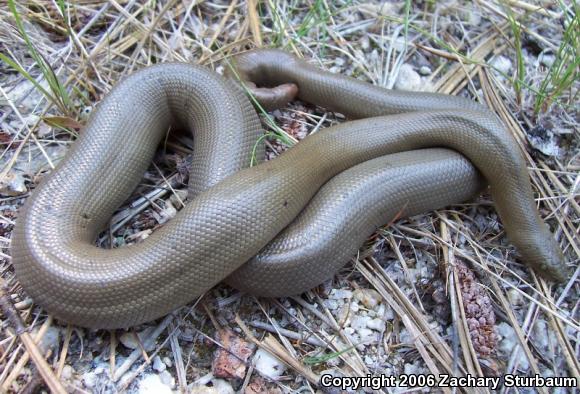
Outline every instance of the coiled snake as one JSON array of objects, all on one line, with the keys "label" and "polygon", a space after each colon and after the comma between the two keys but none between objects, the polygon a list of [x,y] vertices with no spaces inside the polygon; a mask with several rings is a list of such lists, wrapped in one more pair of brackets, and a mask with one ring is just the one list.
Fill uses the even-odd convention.
[{"label": "coiled snake", "polygon": [[[56,171],[45,179],[27,202],[18,219],[12,242],[13,262],[18,280],[35,301],[59,318],[82,326],[106,328],[126,327],[157,318],[186,303],[224,279],[235,286],[259,295],[278,296],[302,292],[328,278],[353,255],[366,237],[400,211],[411,214],[466,200],[482,187],[480,172],[490,186],[495,203],[511,242],[518,248],[523,262],[550,279],[565,279],[564,261],[561,250],[537,212],[525,164],[516,143],[496,117],[480,105],[462,98],[437,94],[390,91],[348,77],[325,72],[289,54],[276,50],[255,50],[233,59],[236,73],[268,108],[282,106],[297,92],[298,98],[339,112],[354,120],[317,132],[276,159],[248,168],[252,152],[262,132],[258,116],[240,85],[205,68],[186,64],[166,64],[148,67],[124,79],[102,100],[81,136]],[[189,201],[176,217],[139,244],[108,250],[96,247],[93,242],[115,211],[136,187],[170,125],[194,131],[194,155],[189,184]],[[263,157],[263,148],[258,148],[257,157]]]}]

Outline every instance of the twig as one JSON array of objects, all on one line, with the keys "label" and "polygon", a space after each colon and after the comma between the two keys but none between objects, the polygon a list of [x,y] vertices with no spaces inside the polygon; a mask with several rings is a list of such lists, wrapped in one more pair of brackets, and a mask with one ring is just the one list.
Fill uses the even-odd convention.
[{"label": "twig", "polygon": [[[0,307],[13,328],[9,330],[19,337],[27,352],[23,359],[30,357],[36,366],[38,371],[49,388],[53,393],[66,394],[66,390],[55,375],[41,353],[35,341],[28,332],[18,313],[14,307],[7,292],[7,285],[3,278],[0,278]],[[2,385],[2,390],[6,392],[9,388],[6,384],[9,379]]]},{"label": "twig", "polygon": [[263,329],[275,334],[280,334],[289,338],[297,340],[303,342],[307,343],[313,346],[324,347],[329,346],[324,342],[312,337],[306,337],[298,332],[292,331],[279,327],[275,327],[269,324],[258,321],[253,321],[248,324],[257,328]]}]

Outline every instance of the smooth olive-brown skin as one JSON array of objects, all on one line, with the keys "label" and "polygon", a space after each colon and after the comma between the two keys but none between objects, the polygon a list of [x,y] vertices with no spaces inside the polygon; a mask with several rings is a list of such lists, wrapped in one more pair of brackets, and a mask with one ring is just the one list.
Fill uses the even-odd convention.
[{"label": "smooth olive-brown skin", "polygon": [[[256,294],[281,296],[301,292],[329,277],[356,252],[356,248],[376,227],[389,221],[395,215],[421,212],[467,199],[481,188],[480,172],[490,186],[495,203],[511,242],[518,248],[523,262],[548,278],[562,280],[567,276],[561,250],[537,212],[525,164],[517,145],[496,116],[481,106],[463,98],[437,94],[391,91],[343,76],[326,72],[279,50],[255,50],[232,59],[235,71],[267,109],[283,105],[297,92],[300,99],[340,112],[355,120],[319,131],[277,158],[248,169],[253,149],[261,161],[264,149],[256,144],[262,133],[258,117],[240,84],[202,67],[185,64],[164,64],[143,69],[120,82],[102,101],[62,164],[35,189],[18,218],[12,241],[13,264],[20,283],[35,301],[55,316],[73,324],[99,328],[126,327],[157,318],[194,299],[227,277],[228,283]],[[141,243],[108,250],[96,247],[93,242],[115,211],[131,194],[151,161],[157,146],[171,126],[194,131],[194,158],[190,177],[188,202],[177,216]],[[358,209],[352,224],[342,220],[351,209]],[[325,199],[339,211],[324,212]],[[377,202],[376,192],[385,193],[384,201]]]}]

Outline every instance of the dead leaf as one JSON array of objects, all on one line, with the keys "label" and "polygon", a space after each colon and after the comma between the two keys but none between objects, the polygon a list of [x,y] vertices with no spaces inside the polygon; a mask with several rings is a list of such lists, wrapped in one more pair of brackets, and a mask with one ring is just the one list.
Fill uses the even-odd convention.
[{"label": "dead leaf", "polygon": [[55,127],[66,128],[72,129],[79,130],[84,126],[74,119],[66,116],[51,116],[49,117],[42,117],[43,121],[50,125]]}]

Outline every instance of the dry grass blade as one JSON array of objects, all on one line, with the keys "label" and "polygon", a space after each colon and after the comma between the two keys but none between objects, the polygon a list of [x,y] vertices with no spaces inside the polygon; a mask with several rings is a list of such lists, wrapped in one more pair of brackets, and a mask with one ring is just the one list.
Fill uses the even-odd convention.
[{"label": "dry grass blade", "polygon": [[53,372],[39,348],[38,343],[52,322],[52,319],[48,319],[34,338],[27,332],[18,312],[14,307],[7,292],[8,288],[4,280],[0,278],[0,306],[5,317],[6,316],[13,327],[8,329],[9,333],[14,336],[17,336],[24,346],[26,351],[13,370],[13,373],[8,376],[1,386],[3,392],[7,392],[10,388],[12,382],[18,375],[21,368],[31,359],[34,363],[38,371],[46,384],[53,393],[64,394],[67,392]]}]

